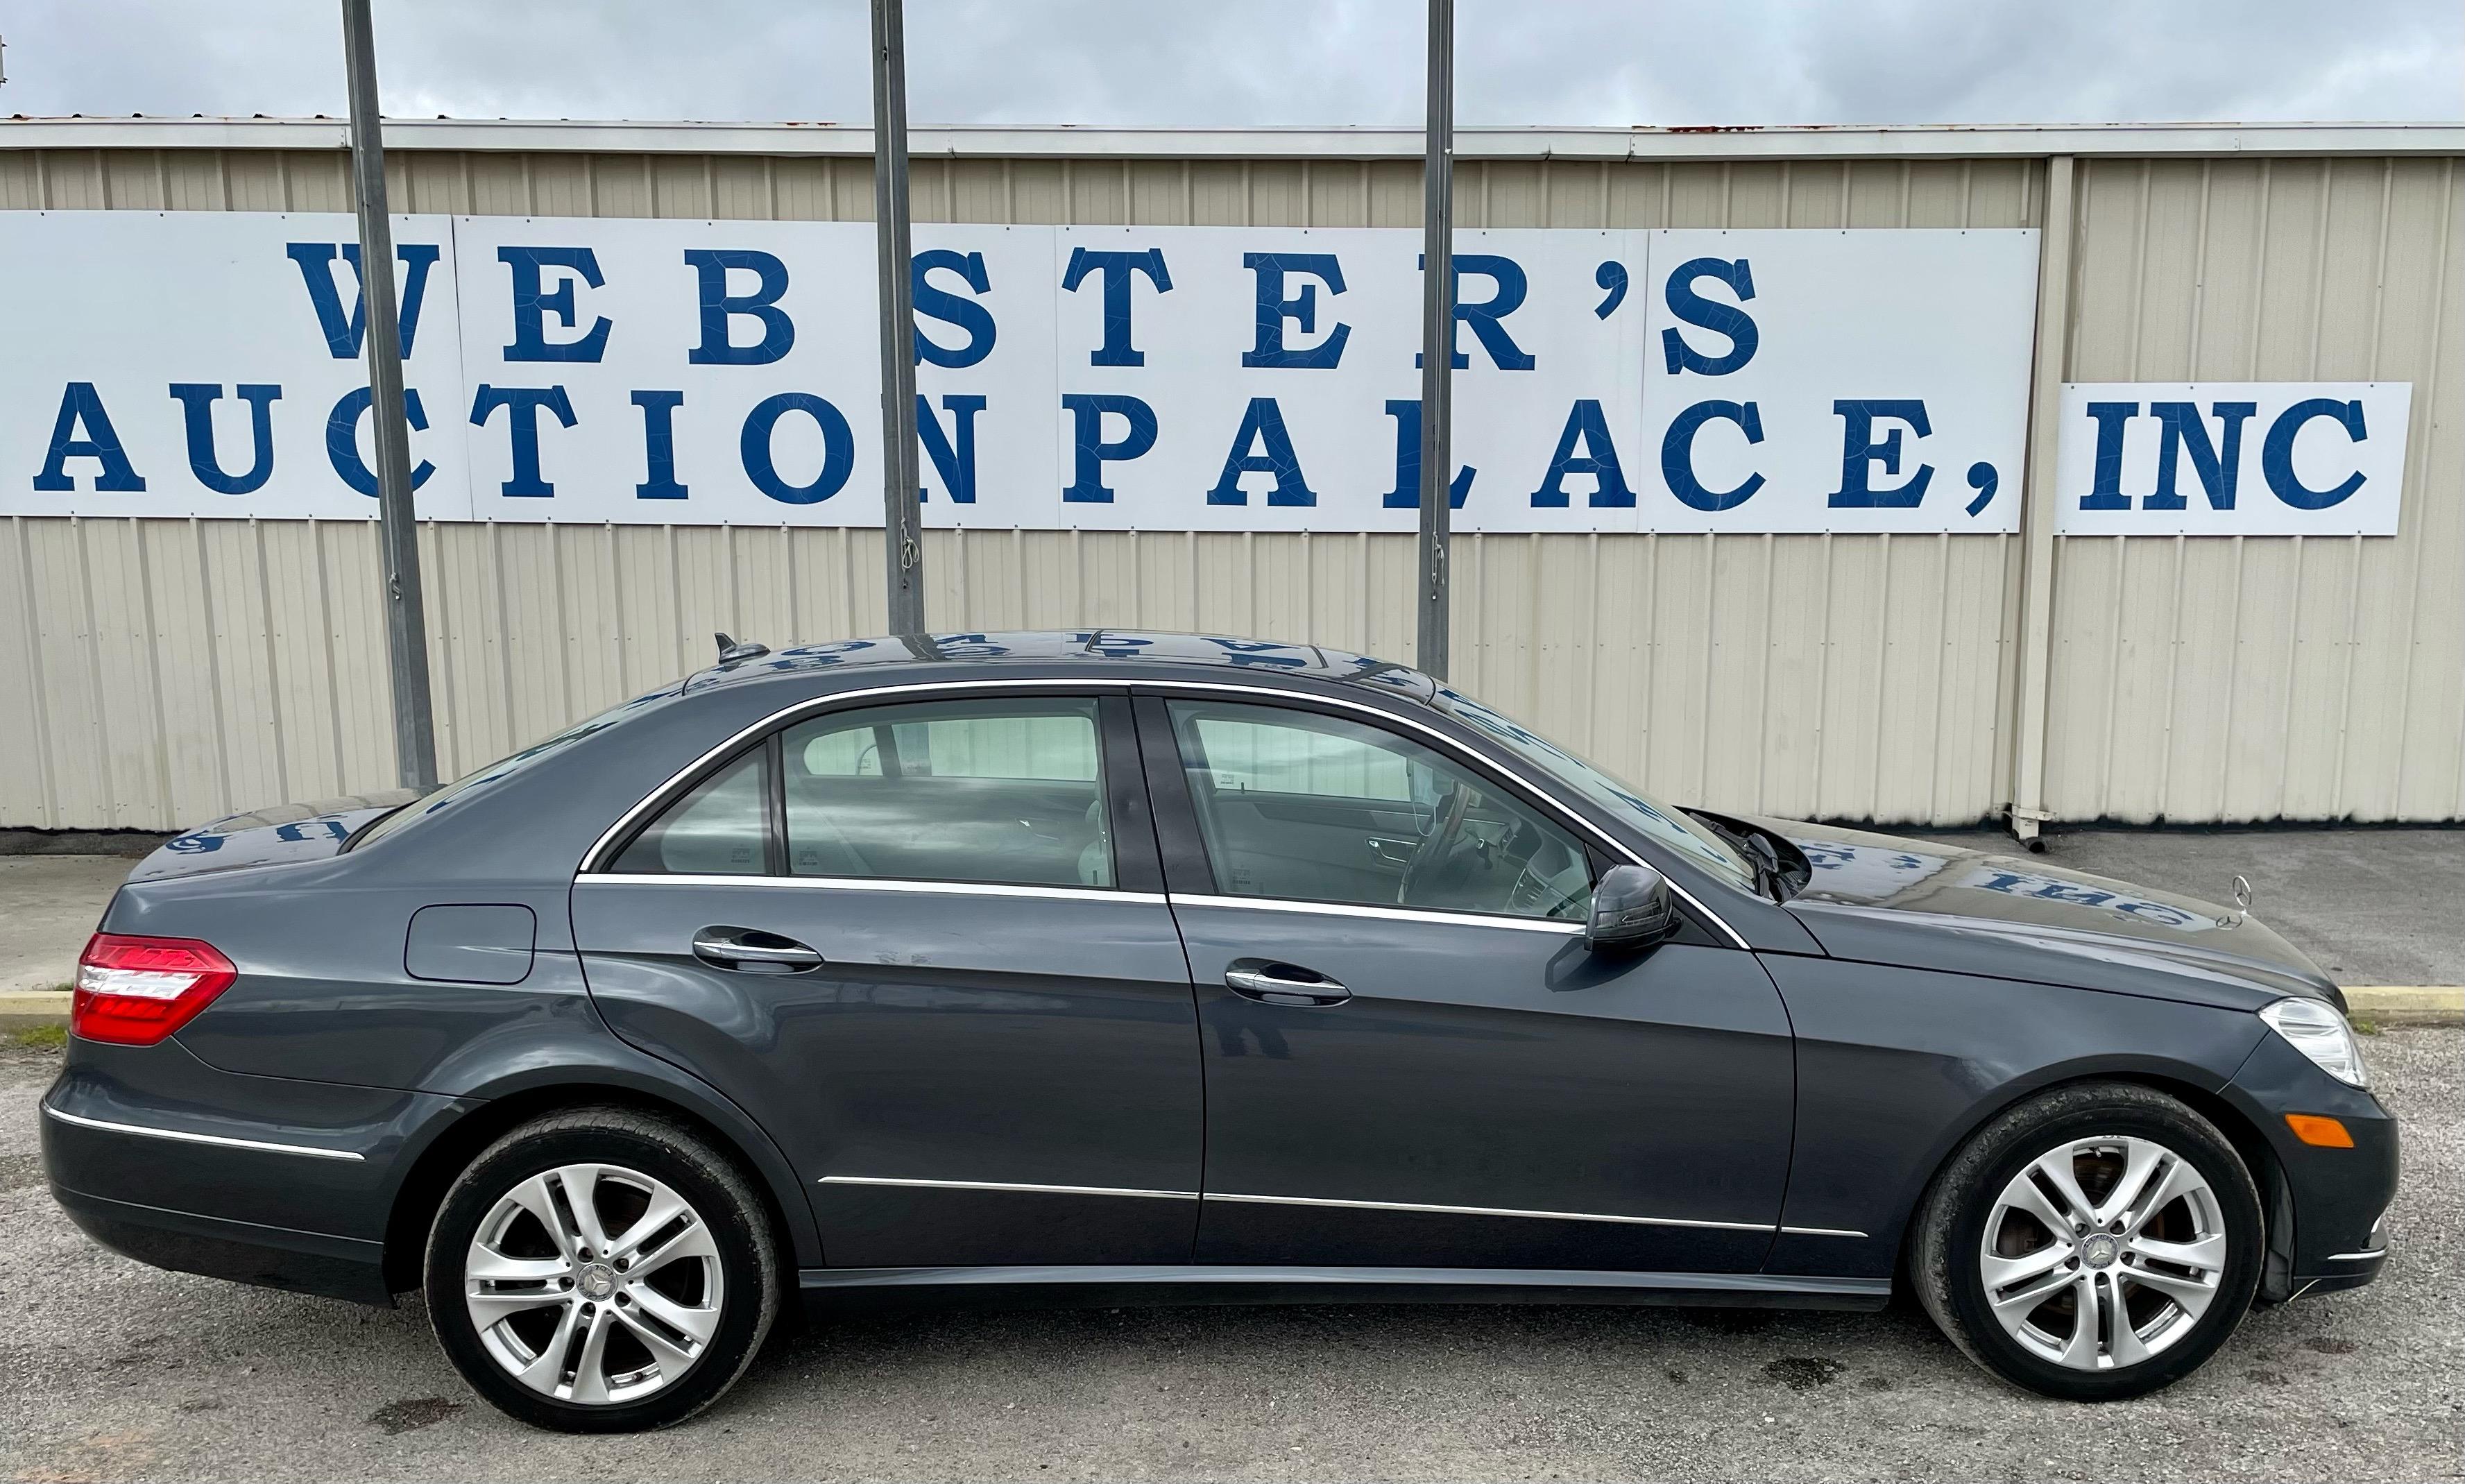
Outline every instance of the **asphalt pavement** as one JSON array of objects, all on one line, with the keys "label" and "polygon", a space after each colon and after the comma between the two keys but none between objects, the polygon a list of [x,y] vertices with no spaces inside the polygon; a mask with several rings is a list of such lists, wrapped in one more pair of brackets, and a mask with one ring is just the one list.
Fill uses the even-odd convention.
[{"label": "asphalt pavement", "polygon": [[2417,1479],[2458,1476],[2465,1428],[2465,1031],[2390,1030],[2365,1043],[2378,1092],[2404,1121],[2405,1185],[2390,1217],[2395,1251],[2382,1280],[2365,1290],[2257,1313],[2207,1368],[2157,1397],[2094,1407],[2041,1400],[2009,1388],[1963,1361],[1911,1305],[1869,1316],[1557,1307],[1311,1307],[947,1313],[843,1319],[777,1340],[731,1396],[683,1428],[643,1437],[576,1438],[532,1431],[493,1412],[460,1385],[416,1310],[380,1311],[158,1272],[108,1254],[73,1229],[50,1200],[36,1161],[35,1104],[53,1063],[22,1052],[0,1065],[0,1477],[66,1478],[677,1480],[732,1478],[1730,1479]]}]

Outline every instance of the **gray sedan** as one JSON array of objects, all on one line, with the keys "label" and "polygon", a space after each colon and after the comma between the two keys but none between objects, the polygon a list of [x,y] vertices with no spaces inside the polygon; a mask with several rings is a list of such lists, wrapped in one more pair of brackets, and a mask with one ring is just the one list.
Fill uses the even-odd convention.
[{"label": "gray sedan", "polygon": [[80,966],[67,1064],[44,1103],[44,1156],[57,1201],[98,1241],[161,1266],[375,1303],[421,1292],[445,1349],[474,1387],[508,1413],[550,1429],[625,1430],[681,1421],[727,1390],[781,1316],[950,1296],[998,1302],[1523,1300],[1873,1308],[1910,1291],[1967,1355],[2017,1385],[2084,1401],[2149,1392],[2205,1362],[2251,1307],[2367,1282],[2381,1268],[2397,1155],[2332,982],[2247,913],[1997,855],[1661,804],[1473,699],[1409,669],[1305,645],[1106,631],[726,646],[722,662],[430,794],[229,818],[169,841],[117,894]]}]

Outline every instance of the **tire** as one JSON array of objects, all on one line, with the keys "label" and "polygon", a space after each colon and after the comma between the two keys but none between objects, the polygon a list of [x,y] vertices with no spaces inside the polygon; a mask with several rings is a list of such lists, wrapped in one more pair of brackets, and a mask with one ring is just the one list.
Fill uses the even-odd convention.
[{"label": "tire", "polygon": [[[1919,1207],[1911,1251],[1912,1287],[1937,1326],[1970,1359],[2020,1388],[2069,1401],[2117,1400],[2155,1392],[2192,1372],[2222,1345],[2251,1305],[2265,1257],[2264,1215],[2253,1176],[2231,1142],[2209,1120],[2175,1097],[2137,1084],[2100,1082],[2059,1088],[2010,1109],[1975,1134],[1940,1173]],[[2084,1307],[2094,1316],[2084,1335],[2078,1320]]]},{"label": "tire", "polygon": [[561,1112],[522,1124],[482,1151],[451,1185],[432,1225],[424,1260],[427,1307],[442,1349],[472,1387],[501,1411],[539,1428],[574,1432],[642,1431],[679,1423],[719,1399],[748,1367],[777,1315],[781,1286],[776,1243],[748,1177],[698,1135],[661,1118],[603,1106]]}]

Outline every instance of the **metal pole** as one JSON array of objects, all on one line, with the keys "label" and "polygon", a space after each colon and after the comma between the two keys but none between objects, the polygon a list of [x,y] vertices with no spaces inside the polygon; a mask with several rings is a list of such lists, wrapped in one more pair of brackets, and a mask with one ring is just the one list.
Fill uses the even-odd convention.
[{"label": "metal pole", "polygon": [[1420,462],[1417,666],[1441,681],[1447,676],[1450,657],[1449,560],[1451,538],[1451,394],[1455,287],[1452,262],[1453,0],[1427,0],[1428,36],[1427,123],[1425,141],[1425,237]]},{"label": "metal pole", "polygon": [[397,314],[393,248],[390,236],[369,0],[342,0],[364,317],[364,343],[369,376],[370,409],[379,489],[382,561],[387,586],[388,641],[397,773],[401,786],[427,789],[437,785],[430,679]]},{"label": "metal pole", "polygon": [[914,365],[911,251],[901,0],[873,0],[875,179],[879,289],[887,615],[889,631],[897,634],[922,633],[926,628],[922,588],[920,474]]}]

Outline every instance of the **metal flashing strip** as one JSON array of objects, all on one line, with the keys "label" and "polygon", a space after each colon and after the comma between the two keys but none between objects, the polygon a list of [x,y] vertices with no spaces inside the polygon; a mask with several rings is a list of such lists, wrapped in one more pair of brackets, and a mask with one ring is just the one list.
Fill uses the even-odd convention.
[{"label": "metal flashing strip", "polygon": [[43,1110],[48,1117],[77,1126],[108,1132],[213,1146],[349,1162],[364,1162],[365,1156],[359,1152],[184,1131],[101,1119],[71,1114],[46,1104]]}]

